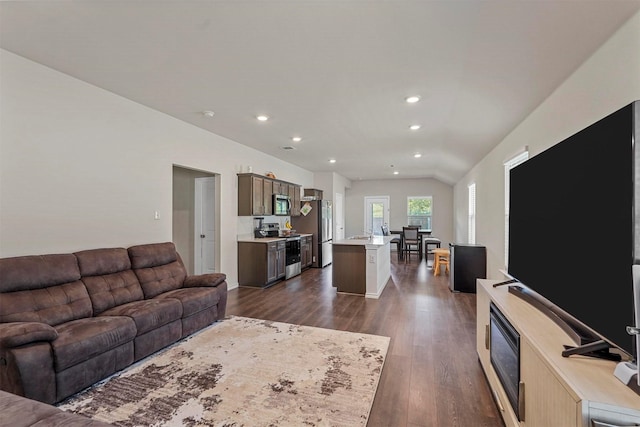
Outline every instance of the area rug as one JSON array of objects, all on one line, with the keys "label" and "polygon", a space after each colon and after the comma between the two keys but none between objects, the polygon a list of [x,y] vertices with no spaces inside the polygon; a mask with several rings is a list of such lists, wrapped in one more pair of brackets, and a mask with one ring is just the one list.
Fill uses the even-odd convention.
[{"label": "area rug", "polygon": [[347,332],[239,317],[229,317],[133,365],[125,370],[62,402],[59,408],[121,426],[365,426],[368,419],[390,341],[388,337]]}]

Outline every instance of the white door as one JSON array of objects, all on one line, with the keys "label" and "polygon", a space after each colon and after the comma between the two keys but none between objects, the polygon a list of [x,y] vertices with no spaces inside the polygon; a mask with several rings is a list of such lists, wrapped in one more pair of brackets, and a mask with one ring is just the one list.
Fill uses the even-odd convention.
[{"label": "white door", "polygon": [[335,235],[335,240],[340,240],[345,238],[344,223],[343,193],[335,193],[334,213]]},{"label": "white door", "polygon": [[382,235],[382,226],[389,223],[389,196],[365,196],[365,218],[364,222],[365,226],[364,233],[368,235]]},{"label": "white door", "polygon": [[195,213],[194,230],[195,234],[194,263],[194,274],[203,274],[215,272],[215,201],[215,177],[195,178]]}]

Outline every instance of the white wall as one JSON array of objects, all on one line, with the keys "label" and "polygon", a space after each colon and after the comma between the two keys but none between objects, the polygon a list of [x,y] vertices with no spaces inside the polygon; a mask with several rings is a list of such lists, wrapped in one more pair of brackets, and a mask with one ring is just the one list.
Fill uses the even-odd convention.
[{"label": "white wall", "polygon": [[[0,257],[34,254],[59,253],[102,247],[126,247],[131,245],[172,240],[172,173],[173,165],[219,174],[221,190],[220,195],[221,271],[227,274],[230,287],[237,285],[237,261],[236,238],[240,221],[237,216],[237,173],[252,164],[254,171],[271,170],[281,179],[311,187],[314,174],[305,170],[176,119],[6,51],[0,50],[1,69],[0,126]],[[159,211],[160,219],[154,220],[154,211]]]},{"label": "white wall", "polygon": [[[318,172],[314,174],[314,188],[323,191],[323,199],[334,201],[333,208],[333,228],[332,233],[334,240],[339,236],[338,228],[342,222],[343,227],[346,223],[346,207],[349,202],[346,197],[347,190],[351,187],[351,181],[343,176],[334,172]],[[343,209],[341,217],[341,221],[337,218],[337,214],[335,202],[337,192],[343,196]]]},{"label": "white wall", "polygon": [[[469,183],[476,182],[477,243],[486,245],[488,249],[488,276],[492,278],[503,278],[499,270],[504,268],[504,162],[528,146],[530,157],[561,141],[614,111],[640,98],[640,12],[621,28],[528,117],[462,179],[455,185],[454,196],[456,238],[460,239],[467,234],[467,187]],[[599,234],[606,237],[606,224],[602,224]],[[549,239],[550,245],[554,245],[554,236],[540,236]]]},{"label": "white wall", "polygon": [[[389,225],[392,230],[399,229],[408,224],[407,215],[407,196],[433,196],[432,235],[441,239],[445,248],[448,243],[454,243],[453,224],[453,187],[435,179],[392,179],[388,180],[374,180],[352,181],[351,188],[347,190],[346,205],[345,209],[346,213],[346,236],[355,235],[360,235],[364,233],[364,196],[390,196],[390,210]],[[466,237],[461,241],[456,243],[462,243],[466,242]]]}]

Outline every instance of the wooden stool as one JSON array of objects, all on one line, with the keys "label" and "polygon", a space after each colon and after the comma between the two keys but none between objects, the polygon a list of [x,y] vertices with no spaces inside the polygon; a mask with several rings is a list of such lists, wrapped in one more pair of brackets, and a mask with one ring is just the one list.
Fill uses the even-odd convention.
[{"label": "wooden stool", "polygon": [[450,273],[449,272],[449,263],[450,253],[448,249],[435,249],[430,252],[434,254],[434,275],[439,275],[441,269],[444,265],[446,274]]}]

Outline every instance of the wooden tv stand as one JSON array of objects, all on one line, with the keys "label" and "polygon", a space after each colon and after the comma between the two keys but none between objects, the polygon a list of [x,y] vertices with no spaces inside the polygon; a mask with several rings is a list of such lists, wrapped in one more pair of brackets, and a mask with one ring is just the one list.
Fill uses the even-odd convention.
[{"label": "wooden tv stand", "polygon": [[[562,357],[563,345],[574,345],[571,339],[558,325],[537,309],[508,291],[508,286],[492,287],[498,280],[477,279],[477,353],[506,426],[548,427],[553,426],[605,427],[614,426],[640,426],[640,397],[613,375],[616,362],[581,356]],[[524,392],[524,421],[519,421],[509,402],[490,361],[489,340],[489,310],[490,302],[494,303],[520,335],[520,376]]]}]

